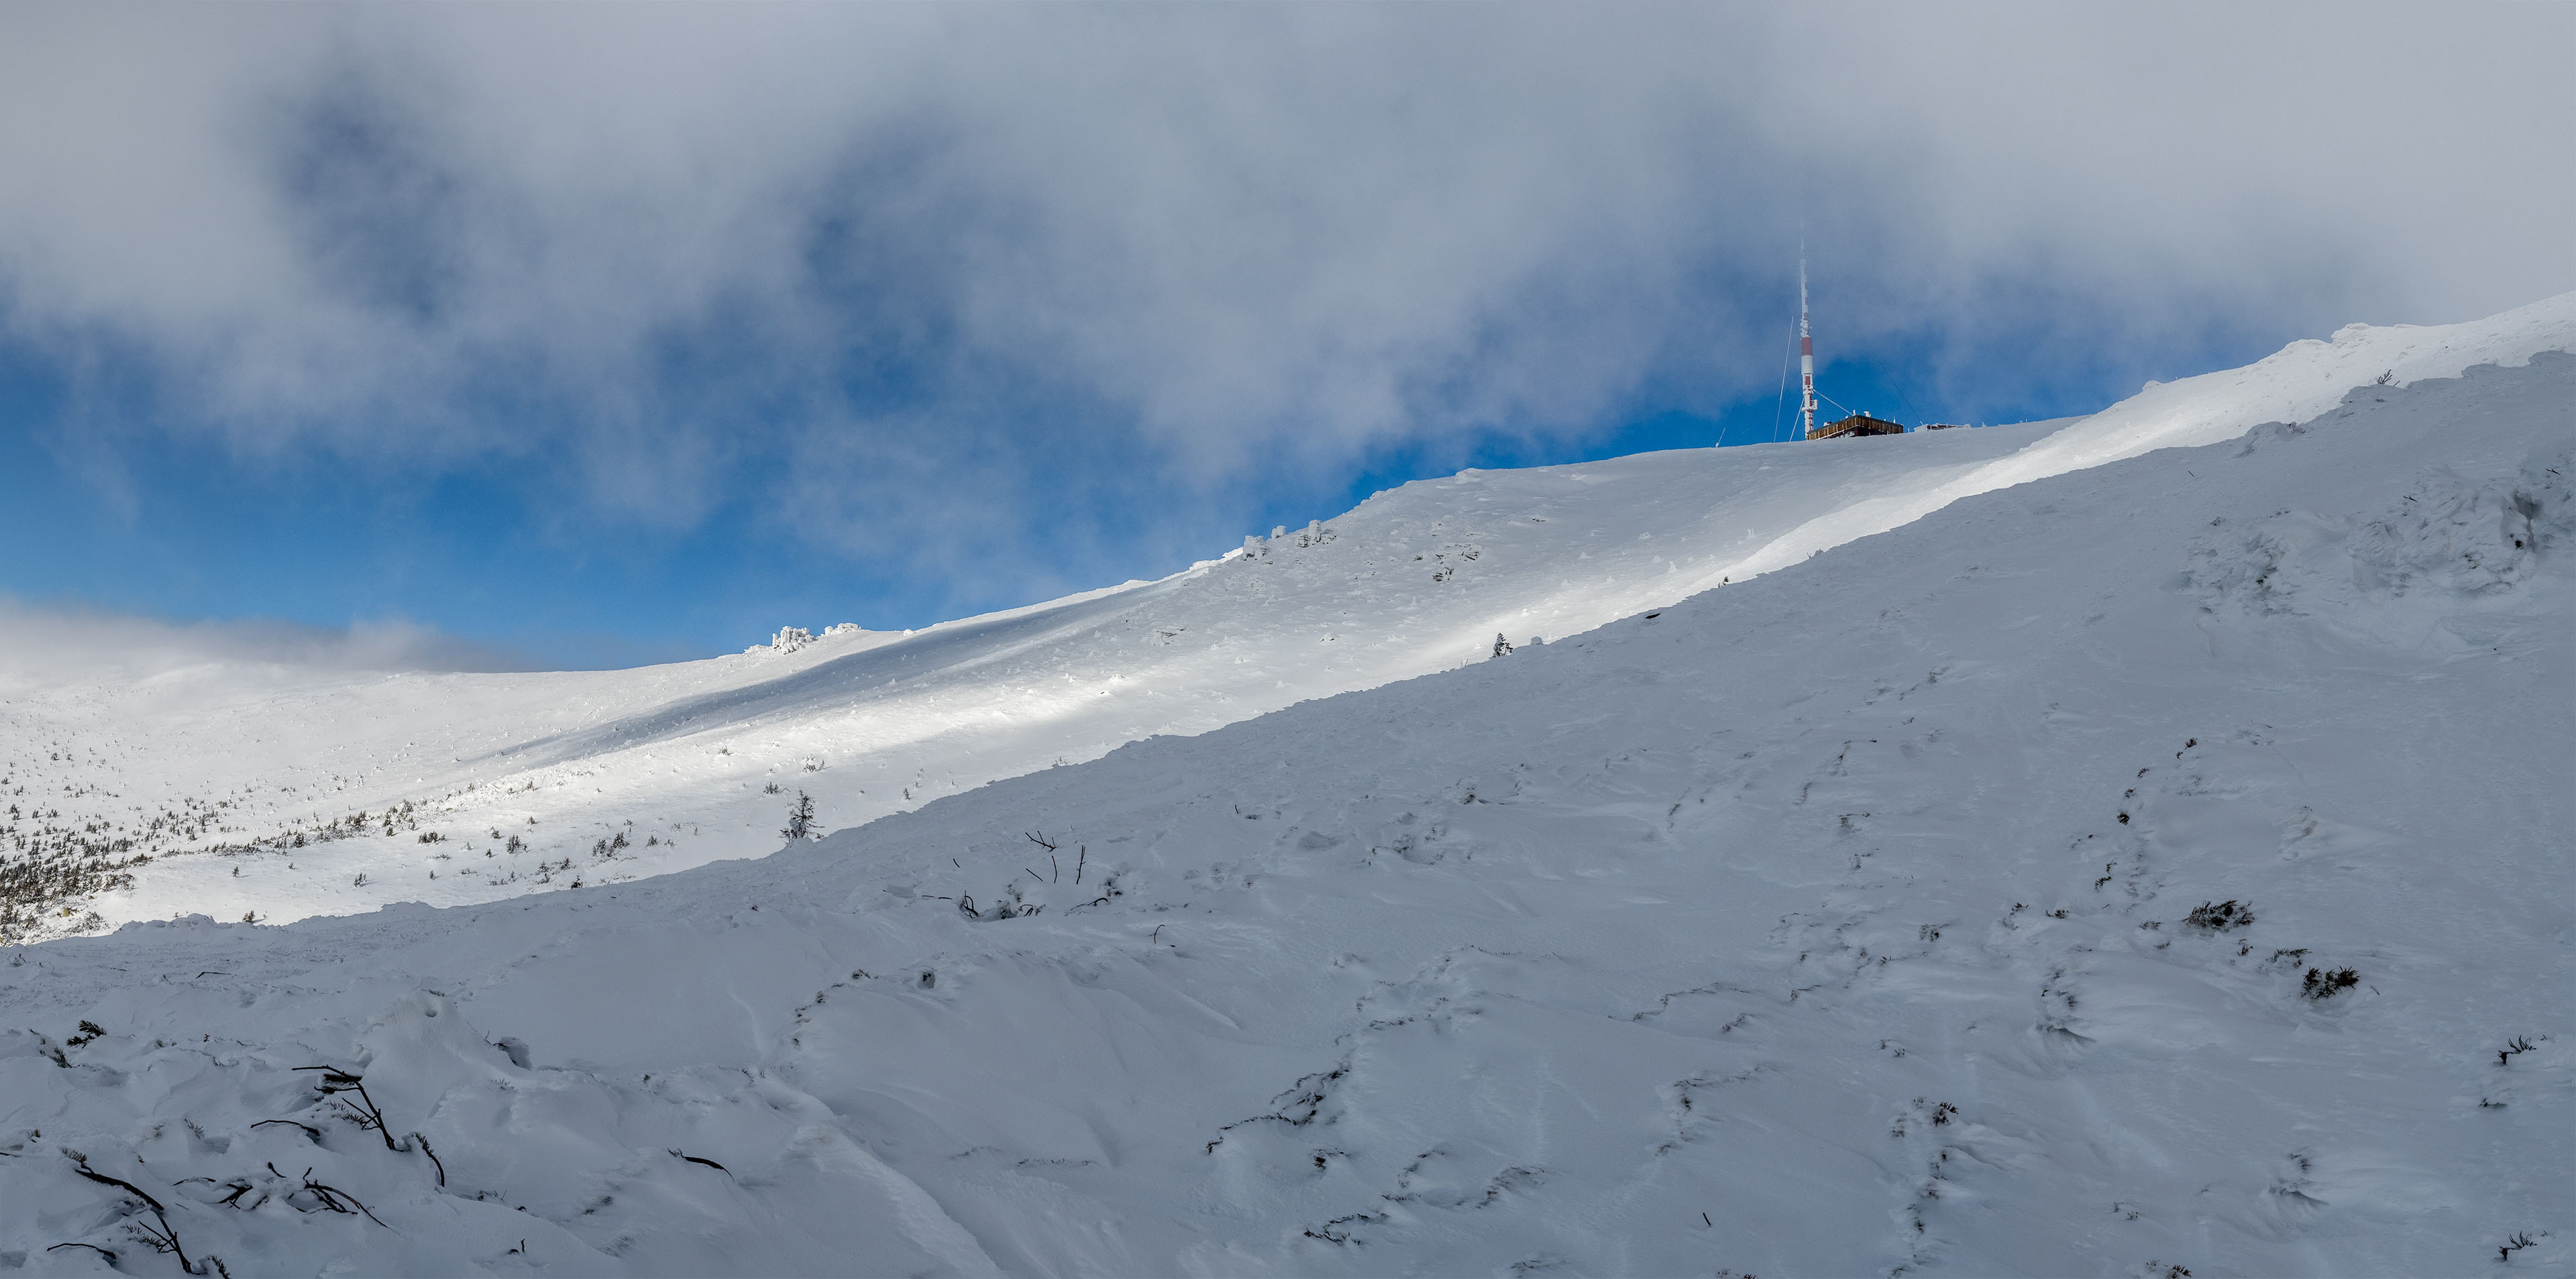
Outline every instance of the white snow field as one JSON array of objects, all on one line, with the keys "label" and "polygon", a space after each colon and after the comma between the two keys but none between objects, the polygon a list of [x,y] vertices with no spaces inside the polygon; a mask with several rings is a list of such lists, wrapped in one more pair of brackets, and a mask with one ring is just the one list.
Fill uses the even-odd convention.
[{"label": "white snow field", "polygon": [[1199,733],[1300,702],[1482,661],[1498,635],[1555,639],[1779,568],[1973,495],[2162,448],[2226,440],[2263,421],[2310,421],[2384,374],[2397,386],[2576,346],[2576,293],[2479,322],[2437,327],[2350,327],[2247,367],[2156,387],[2084,420],[1837,442],[1667,453],[1406,484],[1336,518],[1173,575],[906,634],[836,628],[815,640],[700,662],[621,671],[535,674],[369,674],[235,663],[132,670],[103,635],[100,669],[88,679],[0,671],[0,838],[0,941],[87,932],[181,912],[278,922],[411,900],[445,906],[618,881],[776,849],[788,800],[810,792],[824,830],[855,825],[996,779],[1088,759],[1150,735]]},{"label": "white snow field", "polygon": [[[2373,330],[2164,389],[2078,424],[1681,454],[1411,486],[1332,523],[1337,539],[998,620],[669,674],[378,679],[505,707],[597,682],[704,679],[666,714],[563,706],[528,775],[651,795],[654,760],[827,734],[910,644],[989,645],[940,669],[960,715],[1081,696],[1123,643],[1163,684],[1030,726],[1107,752],[955,794],[755,860],[472,904],[253,926],[190,916],[16,948],[0,974],[0,1273],[228,1274],[2464,1275],[2576,1268],[2576,1007],[2571,1006],[2576,638],[2576,298],[2453,330]],[[133,786],[181,714],[117,696],[65,740]],[[283,855],[156,860],[136,891],[232,863],[290,893]],[[924,691],[910,750],[1005,751],[999,722],[933,733]],[[1454,668],[1290,706],[1201,734],[1110,744],[1411,671]],[[2371,384],[2398,345],[2441,340],[2462,367]],[[346,720],[396,696],[313,682],[291,694]],[[699,761],[658,783],[707,795],[764,776]],[[1549,642],[1481,660],[1494,629]],[[781,820],[778,795],[705,808]],[[1678,599],[1590,629],[1584,610]],[[1199,620],[1161,646],[1164,605]]]}]

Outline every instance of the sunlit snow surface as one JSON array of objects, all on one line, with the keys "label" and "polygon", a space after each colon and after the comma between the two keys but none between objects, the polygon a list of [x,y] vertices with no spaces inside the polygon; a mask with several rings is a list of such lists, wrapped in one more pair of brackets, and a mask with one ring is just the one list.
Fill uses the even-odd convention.
[{"label": "sunlit snow surface", "polygon": [[[134,889],[82,896],[48,931],[82,931],[182,912],[277,922],[412,899],[442,906],[621,880],[776,850],[787,802],[809,792],[825,830],[854,825],[998,778],[1086,760],[1150,735],[1199,733],[1292,704],[1484,660],[1497,637],[1558,639],[1893,528],[1960,498],[2165,447],[2210,444],[2266,421],[2309,421],[2384,373],[2396,386],[2576,346],[2576,294],[2471,324],[2349,328],[2246,367],[2160,386],[2084,420],[1836,442],[1649,454],[1610,461],[1413,483],[1325,523],[1175,575],[913,633],[847,632],[799,649],[624,671],[517,675],[376,675],[225,664],[71,683],[0,676],[0,789],[55,816],[12,819],[9,834],[88,831],[162,859],[134,870]],[[365,835],[321,841],[323,824],[362,815]]]},{"label": "sunlit snow surface", "polygon": [[[523,768],[525,812],[470,792],[474,825],[595,822],[647,801],[761,828],[720,849],[711,828],[681,856],[773,849],[783,807],[762,778],[855,806],[923,769],[937,790],[1028,772],[764,859],[449,910],[410,906],[277,928],[181,920],[21,949],[0,991],[0,1273],[176,1272],[136,1231],[165,1221],[189,1255],[249,1273],[1872,1274],[2563,1274],[2573,1260],[2569,864],[2576,360],[2563,298],[2473,327],[2352,332],[2240,371],[2156,389],[2081,424],[1652,457],[1412,486],[1328,523],[1334,539],[1001,619],[777,655],[614,675],[313,681],[222,694],[268,723],[383,742],[479,741],[473,705],[365,737],[364,716],[472,698],[522,718],[413,790]],[[9,705],[77,743],[147,761],[212,755],[221,714],[164,710],[134,691]],[[265,875],[210,909],[343,910],[275,854],[156,862],[135,897],[157,911]],[[410,833],[319,846],[387,874],[425,875]],[[314,1065],[360,1073],[388,1134],[351,1124]],[[1113,745],[1464,664],[1184,738]],[[2449,369],[2398,366],[2401,343],[2450,342]],[[1549,642],[1486,660],[1493,631]],[[162,1204],[77,1175],[75,1155]]]}]

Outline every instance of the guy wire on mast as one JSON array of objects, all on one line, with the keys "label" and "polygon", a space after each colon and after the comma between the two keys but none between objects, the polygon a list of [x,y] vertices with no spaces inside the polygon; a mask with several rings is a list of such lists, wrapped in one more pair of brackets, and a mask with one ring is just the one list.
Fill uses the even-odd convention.
[{"label": "guy wire on mast", "polygon": [[1801,438],[1811,438],[1815,427],[1816,397],[1814,387],[1814,372],[1811,333],[1809,323],[1806,255],[1802,239],[1799,263],[1799,286],[1800,306],[1798,327],[1802,392]]},{"label": "guy wire on mast", "polygon": [[1789,359],[1795,345],[1795,331],[1793,326],[1789,342],[1784,345],[1783,364],[1779,381],[1779,392],[1775,399],[1775,416],[1773,432],[1769,438],[1777,442],[1781,421],[1785,408],[1785,388]]}]

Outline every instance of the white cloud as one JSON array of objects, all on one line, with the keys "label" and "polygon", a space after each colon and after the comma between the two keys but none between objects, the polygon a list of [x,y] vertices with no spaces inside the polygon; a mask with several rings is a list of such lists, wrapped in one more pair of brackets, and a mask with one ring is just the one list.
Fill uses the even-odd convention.
[{"label": "white cloud", "polygon": [[399,619],[359,621],[346,628],[325,628],[269,619],[178,622],[84,607],[49,607],[24,604],[0,595],[0,692],[23,692],[77,680],[137,680],[180,669],[214,664],[347,671],[503,671],[533,669],[524,658]]},{"label": "white cloud", "polygon": [[[1185,483],[1220,484],[1279,456],[1328,466],[1367,446],[1481,426],[1579,432],[1660,379],[1707,406],[1771,380],[1785,258],[1804,227],[1834,284],[1836,341],[1931,328],[1964,350],[2028,328],[2171,342],[2211,326],[2459,320],[2576,284],[2566,80],[2552,63],[2576,38],[2565,7],[1386,6],[80,7],[12,8],[0,81],[0,323],[68,368],[120,367],[102,352],[146,351],[179,413],[253,451],[315,444],[364,457],[437,461],[558,447],[579,458],[593,504],[687,524],[747,457],[929,455],[942,466],[1008,471],[1011,433],[1069,429],[1028,412],[1054,395],[1090,431],[1109,421]],[[883,479],[843,467],[850,515],[923,506],[915,465]],[[902,429],[894,441],[773,439],[785,435]]]}]

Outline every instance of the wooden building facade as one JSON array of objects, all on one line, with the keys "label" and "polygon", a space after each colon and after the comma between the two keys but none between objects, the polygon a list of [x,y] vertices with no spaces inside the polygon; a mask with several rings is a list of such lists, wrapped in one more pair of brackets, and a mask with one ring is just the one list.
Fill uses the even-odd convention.
[{"label": "wooden building facade", "polygon": [[1863,414],[1856,414],[1816,427],[1807,434],[1807,439],[1812,440],[1862,436],[1889,435],[1903,433],[1905,429],[1901,424]]}]

